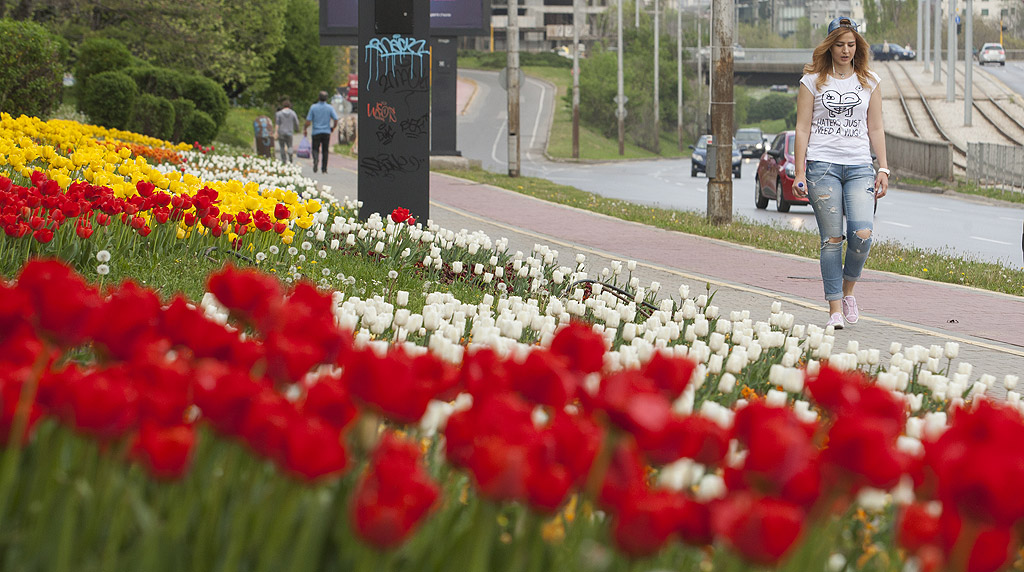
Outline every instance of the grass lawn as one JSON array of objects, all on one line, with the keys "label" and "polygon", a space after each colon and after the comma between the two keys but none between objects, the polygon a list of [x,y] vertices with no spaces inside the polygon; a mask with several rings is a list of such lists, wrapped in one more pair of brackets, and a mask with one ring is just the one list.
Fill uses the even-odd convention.
[{"label": "grass lawn", "polygon": [[[669,230],[673,230],[815,259],[819,256],[818,234],[810,232],[793,230],[776,225],[759,224],[738,216],[728,227],[711,225],[702,213],[653,207],[616,199],[611,199],[539,178],[523,177],[514,178],[480,169],[449,171],[450,175],[492,185],[539,198]],[[998,264],[978,261],[934,250],[908,247],[892,241],[876,241],[872,247],[872,253],[867,262],[867,268],[942,282],[960,284],[1024,297],[1024,270],[1010,269]]]}]

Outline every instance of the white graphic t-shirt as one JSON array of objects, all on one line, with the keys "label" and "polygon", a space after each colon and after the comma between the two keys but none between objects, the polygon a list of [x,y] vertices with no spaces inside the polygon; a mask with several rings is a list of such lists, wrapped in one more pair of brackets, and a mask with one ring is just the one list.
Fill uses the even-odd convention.
[{"label": "white graphic t-shirt", "polygon": [[805,74],[800,81],[814,97],[813,113],[806,158],[810,161],[820,161],[846,165],[871,164],[870,145],[867,128],[867,112],[871,95],[881,79],[873,72],[869,72],[868,90],[862,87],[856,75],[843,79],[830,76],[819,91],[816,86],[818,74]]}]

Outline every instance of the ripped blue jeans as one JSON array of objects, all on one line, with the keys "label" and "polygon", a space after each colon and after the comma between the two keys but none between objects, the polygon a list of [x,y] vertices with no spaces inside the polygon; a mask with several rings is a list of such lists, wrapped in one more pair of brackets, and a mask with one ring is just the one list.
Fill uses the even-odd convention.
[{"label": "ripped blue jeans", "polygon": [[[871,164],[857,165],[843,165],[820,161],[807,161],[806,175],[810,202],[815,214],[821,239],[820,265],[826,301],[839,300],[843,297],[842,284],[844,279],[853,282],[859,279],[870,249],[872,240],[875,197],[875,173]],[[847,243],[845,265],[843,259],[843,239],[833,243],[832,238],[843,238]],[[844,213],[847,219],[845,233],[843,225]]]}]

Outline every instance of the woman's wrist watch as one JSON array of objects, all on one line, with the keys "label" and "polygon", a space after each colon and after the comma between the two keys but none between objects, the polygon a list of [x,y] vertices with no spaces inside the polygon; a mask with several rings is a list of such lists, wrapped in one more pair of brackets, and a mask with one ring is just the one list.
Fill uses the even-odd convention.
[{"label": "woman's wrist watch", "polygon": [[883,173],[891,177],[891,171],[887,168],[881,167],[876,170],[880,173]]}]

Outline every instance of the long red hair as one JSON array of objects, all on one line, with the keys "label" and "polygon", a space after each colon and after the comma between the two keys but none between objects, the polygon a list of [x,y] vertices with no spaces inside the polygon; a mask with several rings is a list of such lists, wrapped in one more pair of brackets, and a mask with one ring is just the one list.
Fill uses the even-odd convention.
[{"label": "long red hair", "polygon": [[805,64],[803,74],[817,73],[816,87],[819,91],[827,80],[827,76],[834,68],[831,50],[832,46],[838,42],[841,35],[847,32],[852,33],[856,42],[856,50],[853,60],[854,71],[858,78],[859,82],[864,89],[869,89],[869,78],[868,55],[870,48],[867,42],[858,32],[847,26],[840,26],[834,30],[814,49],[811,63]]}]

